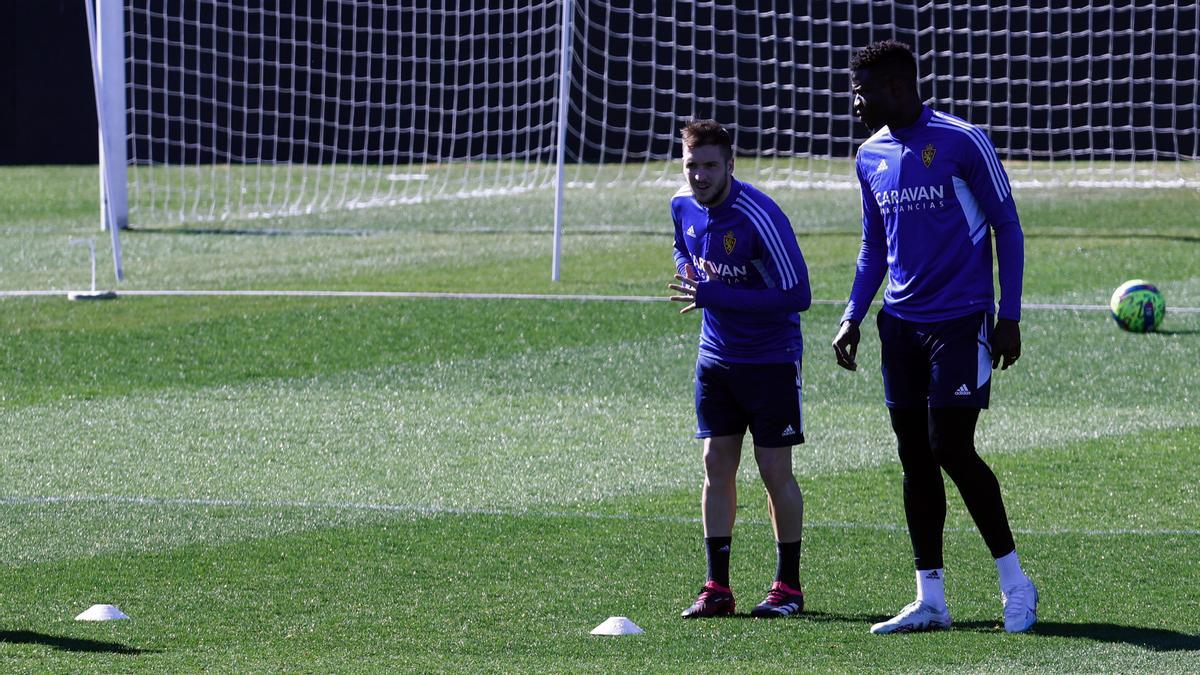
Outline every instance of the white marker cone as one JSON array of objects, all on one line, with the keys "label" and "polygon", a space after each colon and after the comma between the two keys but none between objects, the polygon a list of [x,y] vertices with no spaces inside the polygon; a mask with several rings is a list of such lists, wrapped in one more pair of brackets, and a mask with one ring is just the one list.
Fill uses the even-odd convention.
[{"label": "white marker cone", "polygon": [[618,635],[639,634],[645,632],[641,628],[627,618],[615,616],[609,618],[595,628],[591,632],[592,635]]},{"label": "white marker cone", "polygon": [[85,611],[76,616],[74,620],[81,621],[103,621],[125,619],[130,618],[115,606],[108,604],[95,604]]}]

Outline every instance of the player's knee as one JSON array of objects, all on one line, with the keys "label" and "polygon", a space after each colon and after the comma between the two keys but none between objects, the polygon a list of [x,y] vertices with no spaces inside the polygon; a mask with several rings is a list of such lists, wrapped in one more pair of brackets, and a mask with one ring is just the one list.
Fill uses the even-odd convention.
[{"label": "player's knee", "polygon": [[931,435],[929,442],[930,451],[938,464],[949,471],[955,467],[971,464],[979,460],[971,437],[958,434],[936,433]]},{"label": "player's knee", "polygon": [[773,492],[789,488],[795,481],[790,453],[790,448],[786,449],[769,449],[757,451],[755,456],[760,476],[769,491]]},{"label": "player's knee", "polygon": [[977,453],[972,443],[968,442],[956,444],[943,442],[939,444],[932,444],[934,455],[942,469],[952,478],[976,472],[981,466],[986,466]]},{"label": "player's knee", "polygon": [[902,409],[890,409],[891,424],[896,438],[898,454],[900,460],[906,471],[911,467],[920,468],[932,463],[929,433],[924,410]]},{"label": "player's knee", "polygon": [[936,465],[927,465],[903,470],[903,482],[906,489],[921,492],[929,492],[939,488],[942,484],[942,478],[941,469]]},{"label": "player's knee", "polygon": [[931,450],[938,463],[949,472],[957,467],[970,466],[980,461],[974,446],[974,421],[978,411],[971,409],[939,409],[933,411],[935,422],[929,435],[929,442]]},{"label": "player's knee", "polygon": [[709,450],[704,453],[704,462],[706,482],[711,485],[724,485],[735,480],[738,467],[738,457],[726,453]]},{"label": "player's knee", "polygon": [[905,474],[921,475],[934,473],[938,472],[938,464],[932,451],[927,437],[923,435],[919,437],[897,437],[898,457]]}]

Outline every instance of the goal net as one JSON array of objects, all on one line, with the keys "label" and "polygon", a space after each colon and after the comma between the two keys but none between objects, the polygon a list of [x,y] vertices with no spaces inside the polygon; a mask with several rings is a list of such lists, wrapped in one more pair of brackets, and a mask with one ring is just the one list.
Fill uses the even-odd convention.
[{"label": "goal net", "polygon": [[[683,117],[714,117],[734,130],[740,176],[772,185],[800,188],[853,187],[849,158],[868,133],[852,119],[847,67],[852,50],[876,39],[895,38],[911,43],[919,58],[921,92],[931,104],[988,130],[1015,183],[1045,185],[1200,186],[1198,138],[1200,15],[1196,2],[1054,4],[969,2],[869,2],[779,3],[773,11],[752,0],[647,2],[460,0],[402,3],[386,0],[125,0],[125,29],[129,220],[134,226],[246,220],[420,204],[474,204],[458,222],[486,223],[490,207],[516,195],[533,195],[531,221],[548,225],[555,185],[560,112],[566,124],[563,142],[567,196],[596,200],[596,188],[662,186],[679,182],[677,130]],[[561,26],[568,6],[570,33],[564,55]]]}]

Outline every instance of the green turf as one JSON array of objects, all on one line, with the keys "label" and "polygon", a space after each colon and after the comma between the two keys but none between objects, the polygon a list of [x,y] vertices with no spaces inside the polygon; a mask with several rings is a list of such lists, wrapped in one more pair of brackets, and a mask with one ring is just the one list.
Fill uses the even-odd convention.
[{"label": "green turf", "polygon": [[[10,671],[705,671],[1195,672],[1200,662],[1200,475],[1197,397],[1200,313],[1170,312],[1161,335],[1124,335],[1103,312],[1027,309],[1022,325],[1026,354],[1015,368],[997,374],[992,407],[981,419],[978,446],[1000,477],[1024,562],[1043,592],[1041,621],[1030,635],[1003,634],[993,565],[952,488],[947,538],[947,588],[956,628],[946,634],[878,638],[866,627],[911,599],[912,573],[893,445],[880,399],[877,339],[866,329],[858,373],[836,369],[828,347],[840,308],[817,304],[804,317],[807,444],[795,451],[796,471],[808,500],[803,571],[809,611],[797,620],[683,622],[676,617],[703,579],[698,499],[701,472],[690,392],[698,317],[678,315],[670,304],[517,300],[124,297],[107,303],[72,303],[60,296],[0,299],[0,458],[0,670]],[[564,281],[549,283],[548,226],[517,220],[518,202],[499,206],[494,231],[457,231],[432,212],[400,223],[368,211],[265,225],[294,232],[263,235],[260,221],[135,230],[125,234],[128,289],[185,288],[501,291],[660,295],[671,269],[669,222],[663,212],[634,209],[649,189],[580,207],[565,242]],[[1137,275],[1159,283],[1173,307],[1200,306],[1200,216],[1194,191],[1097,190],[1018,193],[1027,236],[1027,302],[1103,304],[1116,283]],[[0,289],[66,289],[86,280],[86,254],[66,241],[96,231],[94,169],[0,169],[0,228],[12,242],[0,255]],[[846,191],[789,191],[780,198],[795,221],[818,299],[845,296],[857,247],[856,196]],[[733,577],[741,607],[757,601],[775,566],[763,493],[749,458],[743,467]],[[647,630],[640,636],[598,639],[587,632],[611,614],[628,616]],[[116,603],[134,620],[92,625],[71,620],[92,603]],[[587,218],[609,207],[627,219]]]},{"label": "green turf", "polygon": [[[670,186],[608,187],[600,185],[568,189],[561,282],[550,282],[552,201],[548,191],[487,201],[464,200],[276,219],[238,220],[170,227],[139,223],[121,236],[128,289],[288,289],[497,291],[580,293],[661,294],[670,276],[671,228],[667,204]],[[1200,284],[1195,279],[1193,258],[1200,239],[1200,191],[1181,189],[1147,190],[1095,188],[1018,189],[1016,193],[1027,240],[1026,302],[1105,304],[1113,289],[1128,278],[1152,275],[1173,306],[1200,306]],[[0,205],[0,234],[21,242],[0,258],[0,289],[79,289],[89,284],[87,250],[69,244],[71,237],[97,238],[101,285],[112,287],[111,252],[95,211],[95,167],[7,169]],[[772,190],[794,223],[810,270],[816,298],[843,299],[852,280],[859,239],[859,200],[854,190]]]}]

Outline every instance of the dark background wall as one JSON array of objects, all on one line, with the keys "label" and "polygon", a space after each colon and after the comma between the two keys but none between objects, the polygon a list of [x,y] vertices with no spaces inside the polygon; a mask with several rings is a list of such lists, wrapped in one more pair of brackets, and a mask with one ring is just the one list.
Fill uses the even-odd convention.
[{"label": "dark background wall", "polygon": [[[889,36],[917,43],[923,75],[922,93],[938,107],[986,126],[1004,157],[1045,158],[1088,148],[1097,159],[1152,158],[1159,152],[1190,157],[1200,154],[1196,63],[1197,9],[1181,14],[1166,0],[1089,9],[1089,2],[1057,3],[1055,9],[1011,11],[964,3],[788,3],[792,13],[763,14],[760,0],[695,3],[682,0],[636,0],[637,12],[611,11],[610,2],[577,2],[569,160],[590,161],[670,157],[679,117],[698,115],[736,121],[737,145],[771,154],[848,155],[867,134],[851,119],[846,69],[852,46]],[[198,3],[191,0],[127,0],[131,25],[153,37],[130,42],[129,94],[138,111],[130,117],[130,158],[139,163],[412,161],[426,159],[549,158],[555,130],[552,95],[558,78],[549,59],[528,58],[557,49],[558,4],[550,0],[526,0],[520,12],[484,12],[500,0],[462,0],[453,6],[474,11],[422,16],[396,5],[328,0],[256,0]],[[4,104],[0,110],[0,163],[94,163],[97,158],[94,104],[82,0],[5,0],[0,3]],[[363,39],[367,25],[405,29],[416,39]],[[1183,41],[1152,38],[1175,22]],[[264,7],[276,8],[286,19],[265,19]],[[347,130],[366,126],[383,130],[374,136]],[[689,44],[691,51],[672,52],[665,43]],[[754,37],[759,30],[782,39],[762,41]],[[449,65],[426,67],[429,54]],[[183,24],[162,21],[163,16],[184,18]]]},{"label": "dark background wall", "polygon": [[0,164],[89,164],[98,162],[97,126],[83,0],[3,0],[0,4],[0,108]]}]

